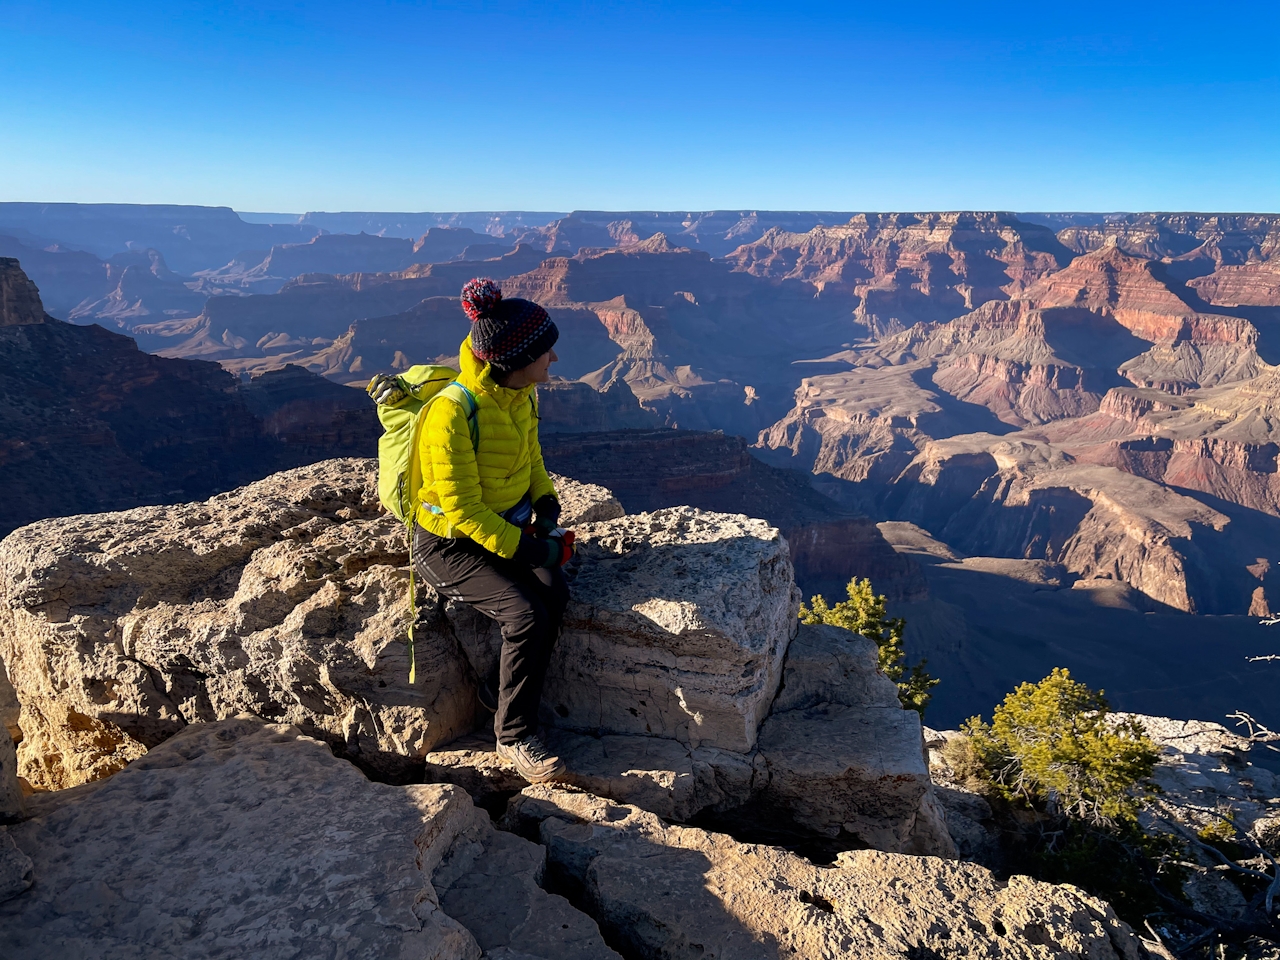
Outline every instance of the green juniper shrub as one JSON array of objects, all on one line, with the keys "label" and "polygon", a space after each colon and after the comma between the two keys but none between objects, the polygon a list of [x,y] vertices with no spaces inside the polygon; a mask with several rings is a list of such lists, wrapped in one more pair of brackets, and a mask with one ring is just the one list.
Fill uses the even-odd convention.
[{"label": "green juniper shrub", "polygon": [[904,707],[917,711],[922,716],[932,696],[931,689],[940,682],[925,671],[926,659],[907,668],[903,643],[904,619],[886,617],[886,597],[873,592],[870,580],[853,578],[846,587],[848,599],[830,606],[822,595],[811,597],[811,608],[801,604],[799,617],[805,624],[827,624],[843,628],[872,640],[877,644],[879,667],[898,687],[900,701]]},{"label": "green juniper shrub", "polygon": [[1157,789],[1149,780],[1158,759],[1158,750],[1138,721],[1131,718],[1118,721],[1108,716],[1110,709],[1102,693],[1071,679],[1068,669],[1058,668],[1037,684],[1023,683],[995,709],[990,726],[978,717],[970,718],[962,728],[995,789],[1007,798],[1100,827],[1134,822],[1145,801]]},{"label": "green juniper shrub", "polygon": [[1136,720],[1111,717],[1105,696],[1072,679],[1067,669],[1057,668],[1039,683],[1023,683],[995,708],[990,724],[975,716],[962,725],[962,737],[949,741],[944,756],[960,783],[991,798],[1006,823],[1012,868],[1048,881],[1073,883],[1111,902],[1121,917],[1140,926],[1143,919],[1180,898],[1180,871],[1173,865],[1181,856],[1181,843],[1167,833],[1143,833],[1137,814],[1157,788],[1150,780],[1160,752]]}]

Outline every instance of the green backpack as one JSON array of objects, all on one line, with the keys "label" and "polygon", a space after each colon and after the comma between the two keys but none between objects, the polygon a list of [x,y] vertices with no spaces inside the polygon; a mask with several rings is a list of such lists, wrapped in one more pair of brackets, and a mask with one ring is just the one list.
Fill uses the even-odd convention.
[{"label": "green backpack", "polygon": [[411,367],[399,378],[409,395],[393,405],[377,405],[377,414],[385,431],[379,441],[379,499],[387,509],[411,529],[414,517],[421,498],[422,474],[416,453],[424,411],[436,397],[449,396],[466,410],[473,448],[478,451],[477,402],[472,392],[456,380],[459,372],[447,366],[419,365]]},{"label": "green backpack", "polygon": [[416,586],[412,552],[413,525],[422,495],[422,470],[416,453],[425,410],[436,397],[448,396],[466,410],[473,448],[478,451],[479,437],[476,416],[478,405],[472,392],[456,380],[459,372],[447,366],[419,365],[410,368],[398,378],[408,393],[407,397],[394,404],[377,404],[377,414],[385,431],[379,441],[379,499],[387,509],[405,524],[410,546],[410,590],[411,618],[408,632],[410,668],[409,683],[415,684],[414,627],[416,620]]}]

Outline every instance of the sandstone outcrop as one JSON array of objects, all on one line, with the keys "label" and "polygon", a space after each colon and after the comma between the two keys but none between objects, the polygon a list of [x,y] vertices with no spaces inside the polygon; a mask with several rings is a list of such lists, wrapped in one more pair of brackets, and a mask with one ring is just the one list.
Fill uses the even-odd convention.
[{"label": "sandstone outcrop", "polygon": [[1070,887],[1058,887],[1017,876],[1001,883],[982,867],[932,858],[910,858],[871,851],[848,851],[823,868],[776,847],[740,843],[725,835],[665,823],[650,812],[546,786],[528,788],[510,805],[505,822],[546,845],[549,866],[572,898],[597,920],[604,935],[628,956],[643,958],[733,957],[737,960],[769,960],[792,956],[853,956],[869,958],[1046,958],[1065,955],[1138,960],[1146,954],[1140,942],[1106,904]]},{"label": "sandstone outcrop", "polygon": [[531,269],[542,257],[522,247],[494,260],[417,265],[396,272],[339,274],[303,273],[290,280],[271,296],[211,296],[197,317],[133,325],[130,331],[140,343],[164,356],[221,361],[236,359],[276,360],[276,366],[286,362],[312,363],[311,357],[348,332],[353,322],[366,318],[383,318],[409,311],[427,297],[456,297],[463,283],[479,272],[500,279]]},{"label": "sandstone outcrop", "polygon": [[96,321],[128,331],[136,324],[147,320],[193,317],[200,313],[208,295],[190,287],[179,275],[170,270],[159,251],[149,250],[117,254],[103,264],[106,288],[99,297],[86,297],[64,315],[73,322],[86,323]]},{"label": "sandstone outcrop", "polygon": [[32,818],[9,830],[9,836],[33,863],[39,886],[0,904],[0,945],[6,956],[33,958],[87,955],[116,958],[251,956],[429,957],[438,960],[527,957],[549,960],[612,960],[618,956],[604,944],[594,921],[538,886],[544,865],[541,848],[509,834],[499,834],[461,789],[437,785],[392,786],[374,783],[295,728],[246,717],[190,727],[106,782],[40,797]]},{"label": "sandstone outcrop", "polygon": [[100,204],[11,202],[0,204],[0,232],[58,242],[62,246],[106,258],[131,249],[157,249],[174,269],[185,274],[225,263],[240,251],[270,248],[273,244],[307,239],[323,231],[306,224],[266,224],[245,222],[229,207],[156,204]]},{"label": "sandstone outcrop", "polygon": [[1058,239],[1073,252],[1087,253],[1112,243],[1128,254],[1156,260],[1181,258],[1193,255],[1198,249],[1207,248],[1208,258],[1217,263],[1238,263],[1270,257],[1280,249],[1280,216],[1273,214],[1228,214],[1143,213],[1107,216],[1105,221],[1069,226],[1059,231]]},{"label": "sandstone outcrop", "polygon": [[0,258],[0,327],[37,324],[43,323],[45,319],[44,309],[36,287],[21,269],[19,261],[11,258]]},{"label": "sandstone outcrop", "polygon": [[626,380],[618,379],[598,390],[580,380],[556,379],[539,387],[540,435],[544,439],[551,434],[613,431],[622,430],[650,430],[662,426],[658,414],[642,407]]},{"label": "sandstone outcrop", "polygon": [[[604,334],[612,350],[596,369],[576,375],[600,390],[619,378],[626,381],[643,405],[661,415],[668,425],[698,430],[714,426],[749,437],[784,413],[794,376],[790,363],[840,348],[850,337],[848,315],[855,302],[845,293],[815,299],[813,285],[799,280],[772,281],[731,270],[729,264],[711,260],[704,252],[648,242],[613,250],[584,249],[574,257],[551,256],[535,269],[505,282],[506,295],[531,298],[549,308],[559,324],[561,312],[590,320],[574,334],[579,338]],[[731,351],[718,345],[732,340]]]},{"label": "sandstone outcrop", "polygon": [[1280,303],[1280,258],[1274,257],[1268,260],[1221,266],[1209,275],[1191,280],[1187,285],[1211,304],[1222,306],[1250,306],[1273,307]]}]

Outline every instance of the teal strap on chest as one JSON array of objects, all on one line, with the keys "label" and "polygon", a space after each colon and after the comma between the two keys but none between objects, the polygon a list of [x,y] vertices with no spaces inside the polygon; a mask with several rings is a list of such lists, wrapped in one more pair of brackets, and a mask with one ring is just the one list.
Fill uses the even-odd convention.
[{"label": "teal strap on chest", "polygon": [[478,452],[479,442],[478,420],[477,416],[478,410],[478,402],[472,391],[459,381],[454,379],[445,389],[457,386],[465,401],[467,412],[467,421],[474,452]]}]

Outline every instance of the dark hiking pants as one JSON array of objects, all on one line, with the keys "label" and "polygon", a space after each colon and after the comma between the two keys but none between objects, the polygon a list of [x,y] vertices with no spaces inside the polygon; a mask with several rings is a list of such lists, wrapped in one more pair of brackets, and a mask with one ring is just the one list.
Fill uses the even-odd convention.
[{"label": "dark hiking pants", "polygon": [[558,569],[533,569],[495,555],[467,537],[451,538],[438,537],[415,525],[414,560],[418,574],[443,596],[467,603],[499,624],[503,639],[498,675],[498,705],[495,718],[495,732],[500,743],[509,744],[536,733],[539,704],[553,645],[558,635],[570,594],[563,573]]}]

